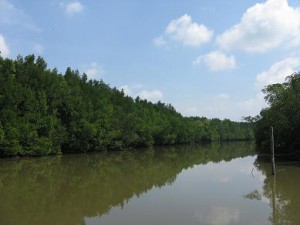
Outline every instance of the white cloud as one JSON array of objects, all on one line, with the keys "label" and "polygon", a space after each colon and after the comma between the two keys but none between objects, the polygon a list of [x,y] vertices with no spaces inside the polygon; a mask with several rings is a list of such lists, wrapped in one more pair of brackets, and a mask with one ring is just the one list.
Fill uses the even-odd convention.
[{"label": "white cloud", "polygon": [[292,57],[287,58],[275,63],[267,70],[260,73],[256,76],[255,86],[257,90],[257,93],[255,97],[242,101],[238,102],[236,107],[247,113],[243,115],[249,115],[253,116],[258,115],[262,108],[268,106],[264,99],[264,95],[261,91],[261,89],[268,85],[276,83],[280,83],[284,82],[286,77],[292,74],[300,68],[300,58]]},{"label": "white cloud", "polygon": [[154,103],[162,99],[163,98],[163,94],[162,91],[155,89],[151,91],[147,90],[146,90],[144,86],[140,84],[137,84],[133,85],[125,85],[121,86],[117,89],[122,90],[123,90],[124,94],[132,97],[133,98],[139,97],[141,99],[147,100],[152,102]]},{"label": "white cloud", "polygon": [[263,93],[262,92],[258,92],[254,98],[246,99],[248,100],[241,101],[237,103],[237,107],[241,109],[241,110],[245,112],[244,115],[247,116],[249,115],[252,116],[258,115],[262,108],[263,108],[266,106],[266,102],[265,102]]},{"label": "white cloud", "polygon": [[140,92],[136,95],[138,96],[142,99],[144,99],[152,102],[156,102],[162,99],[163,97],[163,93],[159,90],[154,90],[150,91],[146,90],[144,90]]},{"label": "white cloud", "polygon": [[244,115],[249,115],[253,116],[258,115],[262,108],[268,106],[264,99],[264,94],[260,90],[267,85],[276,83],[280,83],[284,82],[286,77],[294,73],[297,69],[300,69],[300,58],[292,57],[284,59],[273,64],[268,70],[264,71],[256,76],[255,86],[257,89],[257,93],[255,97],[242,101],[238,102],[237,107],[238,108],[245,112]]},{"label": "white cloud", "polygon": [[217,44],[223,49],[238,49],[250,52],[264,52],[279,46],[281,45],[300,44],[300,9],[289,6],[287,0],[267,0],[266,2],[257,4],[249,8],[244,14],[240,22],[224,32],[224,33],[217,37]]},{"label": "white cloud", "polygon": [[294,57],[291,57],[284,59],[273,64],[268,70],[264,71],[256,76],[256,82],[255,84],[258,89],[261,89],[266,86],[271,84],[280,83],[284,82],[286,77],[292,74],[298,70],[300,69],[300,58]]},{"label": "white cloud", "polygon": [[88,77],[88,79],[91,79],[100,80],[103,75],[105,72],[101,66],[97,63],[96,62],[92,62],[85,71],[85,72]]},{"label": "white cloud", "polygon": [[259,114],[262,108],[268,106],[264,99],[264,94],[260,90],[267,85],[276,83],[280,83],[284,82],[286,77],[294,73],[297,69],[300,69],[300,58],[290,57],[275,63],[267,70],[261,73],[256,76],[255,87],[257,88],[257,92],[255,97],[242,101],[237,102],[232,106],[239,111],[243,112],[243,115],[249,115],[254,116]]},{"label": "white cloud", "polygon": [[0,25],[2,28],[7,26],[10,27],[14,26],[14,29],[23,30],[27,30],[35,32],[39,32],[40,30],[33,22],[31,18],[25,13],[21,10],[15,7],[10,1],[6,0],[0,0]]},{"label": "white cloud", "polygon": [[128,96],[132,96],[130,97],[135,98],[137,97],[137,93],[142,91],[140,90],[142,90],[144,86],[140,84],[129,85],[125,84],[127,85],[123,85],[118,88],[120,91],[123,90],[124,94]]},{"label": "white cloud", "polygon": [[191,16],[190,16],[186,14],[179,18],[171,21],[167,27],[164,33],[164,35],[154,39],[154,43],[157,45],[161,45],[166,43],[166,39],[169,39],[174,40],[180,42],[184,45],[189,46],[200,46],[210,41],[213,35],[213,31],[208,29],[205,25],[196,23],[197,22],[193,22]]},{"label": "white cloud", "polygon": [[222,93],[213,97],[207,97],[194,102],[191,102],[175,107],[186,116],[204,116],[208,118],[215,118],[224,119],[228,118],[235,121],[241,121],[243,116],[255,116],[259,114],[262,108],[266,107],[266,104],[264,100],[264,96],[262,92],[257,92],[257,94],[252,98],[239,99],[226,93]]},{"label": "white cloud", "polygon": [[236,68],[236,62],[235,57],[231,55],[227,55],[219,51],[214,51],[202,56],[200,56],[195,60],[193,61],[193,65],[196,66],[202,63],[202,62],[206,64],[210,71],[220,71],[232,69]]},{"label": "white cloud", "polygon": [[209,118],[221,118],[219,119],[229,118],[236,121],[240,121],[243,116],[255,116],[259,114],[262,109],[268,106],[264,99],[264,94],[260,91],[264,86],[275,83],[279,83],[284,82],[286,77],[292,74],[300,69],[300,57],[288,57],[271,65],[268,69],[256,75],[256,79],[253,83],[253,91],[256,86],[256,93],[254,92],[254,96],[242,99],[237,96],[230,96],[229,93],[221,93],[213,97],[202,99],[194,102],[190,102],[177,107],[184,115],[189,116],[205,116]]},{"label": "white cloud", "polygon": [[128,85],[124,85],[122,86],[121,86],[118,88],[119,90],[124,92],[124,94],[128,96],[132,96],[133,94],[133,88]]},{"label": "white cloud", "polygon": [[66,3],[64,2],[60,2],[61,7],[65,9],[66,13],[71,16],[75,14],[81,13],[84,9],[83,5],[78,1],[73,1],[71,2]]},{"label": "white cloud", "polygon": [[6,42],[4,37],[0,34],[0,48],[1,56],[6,57],[9,55],[10,51],[8,46]]}]

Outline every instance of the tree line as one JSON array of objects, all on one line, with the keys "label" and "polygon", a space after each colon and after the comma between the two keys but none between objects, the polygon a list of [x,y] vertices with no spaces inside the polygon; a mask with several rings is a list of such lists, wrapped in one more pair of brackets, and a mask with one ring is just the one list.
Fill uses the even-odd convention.
[{"label": "tree line", "polygon": [[270,140],[270,126],[274,127],[275,150],[277,153],[290,154],[296,154],[300,155],[300,140],[299,136],[300,132],[300,73],[295,73],[286,78],[286,82],[279,84],[273,84],[266,87],[263,91],[266,95],[265,98],[268,104],[268,107],[262,110],[259,117],[257,117],[256,128],[255,134],[257,143],[260,148],[261,149],[269,152]]},{"label": "tree line", "polygon": [[119,150],[146,147],[154,145],[164,145],[185,144],[220,141],[246,140],[255,138],[252,124],[244,122],[233,122],[229,120],[209,119],[202,117],[184,117],[171,105],[160,102],[154,103],[138,98],[134,99],[125,95],[123,91],[116,88],[112,88],[102,80],[89,80],[85,73],[80,74],[78,70],[67,68],[65,74],[60,74],[57,69],[48,69],[44,58],[29,55],[25,57],[19,56],[15,59],[4,58],[0,57],[0,156],[44,155],[59,154],[69,152],[84,152],[110,150]]}]

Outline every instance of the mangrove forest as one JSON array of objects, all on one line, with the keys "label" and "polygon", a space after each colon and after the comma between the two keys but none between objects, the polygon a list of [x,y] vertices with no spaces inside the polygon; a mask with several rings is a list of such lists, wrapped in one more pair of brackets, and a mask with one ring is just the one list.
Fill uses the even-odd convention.
[{"label": "mangrove forest", "polygon": [[15,59],[4,58],[0,57],[0,156],[29,156],[59,154],[69,152],[84,152],[112,150],[118,150],[147,147],[155,145],[160,146],[164,145],[185,144],[221,141],[244,140],[254,139],[253,124],[245,122],[234,122],[229,120],[209,119],[202,117],[185,117],[178,113],[172,105],[160,102],[154,103],[137,97],[134,99],[124,94],[123,90],[112,88],[102,80],[89,80],[85,73],[80,74],[78,70],[67,68],[64,74],[59,73],[56,68],[52,69],[47,68],[47,64],[43,58],[32,55],[24,57],[19,56]]}]

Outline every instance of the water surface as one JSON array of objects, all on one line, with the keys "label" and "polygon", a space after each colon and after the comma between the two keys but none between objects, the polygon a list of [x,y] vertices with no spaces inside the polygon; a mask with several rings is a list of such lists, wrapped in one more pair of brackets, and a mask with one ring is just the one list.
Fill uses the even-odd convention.
[{"label": "water surface", "polygon": [[300,224],[298,213],[300,209],[298,188],[299,184],[298,178],[300,174],[299,163],[281,163],[276,166],[277,172],[276,179],[269,175],[269,163],[258,161],[251,142],[218,145],[192,146],[185,146],[173,148],[158,148],[150,150],[96,154],[69,155],[28,159],[0,159],[0,225],[38,225],[42,224],[73,225],[81,224],[92,225],[110,224],[119,225],[184,225],[271,224]]}]

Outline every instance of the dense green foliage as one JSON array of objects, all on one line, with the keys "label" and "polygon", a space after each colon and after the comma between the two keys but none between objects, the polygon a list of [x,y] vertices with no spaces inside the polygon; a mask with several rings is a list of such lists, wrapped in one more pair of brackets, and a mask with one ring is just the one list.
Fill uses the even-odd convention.
[{"label": "dense green foliage", "polygon": [[300,140],[299,136],[300,132],[300,73],[295,73],[287,78],[286,82],[282,84],[275,84],[267,86],[263,91],[266,95],[265,99],[266,99],[269,104],[268,108],[262,110],[260,114],[260,118],[256,124],[256,139],[259,146],[263,149],[269,151],[270,141],[270,126],[274,126],[274,137],[276,146],[275,151],[282,153],[294,153],[300,150]]},{"label": "dense green foliage", "polygon": [[0,58],[0,155],[36,155],[59,154],[63,152],[80,152],[110,150],[119,150],[134,147],[144,147],[154,145],[182,144],[217,141],[253,139],[254,135],[251,125],[247,123],[239,123],[226,120],[210,119],[194,117],[184,117],[180,114],[170,105],[159,102],[154,104],[138,97],[134,100],[115,88],[111,88],[102,81],[88,80],[86,75],[68,68],[63,76],[55,69],[47,69],[47,64],[41,57],[37,58],[33,55],[29,55],[24,58],[19,56],[16,60]]}]

